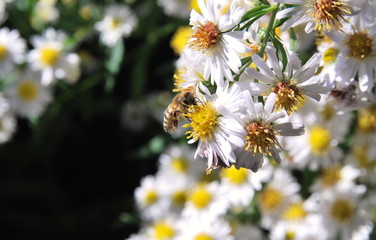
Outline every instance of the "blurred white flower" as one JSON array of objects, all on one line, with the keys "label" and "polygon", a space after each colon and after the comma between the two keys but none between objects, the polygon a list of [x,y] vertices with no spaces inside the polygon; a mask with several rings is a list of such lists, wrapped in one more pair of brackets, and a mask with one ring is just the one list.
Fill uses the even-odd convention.
[{"label": "blurred white flower", "polygon": [[121,121],[124,128],[133,132],[139,132],[143,130],[146,126],[147,122],[147,112],[146,107],[142,103],[129,100],[123,104],[120,114]]},{"label": "blurred white flower", "polygon": [[189,17],[191,9],[191,4],[192,0],[178,0],[180,1],[172,0],[157,0],[157,4],[162,8],[166,15],[178,18],[186,19]]},{"label": "blurred white flower", "polygon": [[95,24],[94,27],[96,30],[100,32],[100,38],[103,43],[108,47],[112,47],[123,37],[128,37],[136,26],[138,20],[136,16],[132,11],[132,9],[125,5],[120,5],[114,4],[109,6],[105,10],[105,14],[103,19]]},{"label": "blurred white flower", "polygon": [[47,86],[44,86],[41,82],[41,77],[40,73],[29,70],[25,70],[20,76],[18,76],[17,80],[5,89],[5,97],[9,100],[10,110],[23,117],[32,118],[40,116],[43,112],[52,99],[51,89]]},{"label": "blurred white flower", "polygon": [[66,36],[64,32],[52,28],[48,28],[40,35],[31,36],[31,42],[34,47],[28,54],[28,61],[31,67],[35,71],[42,71],[42,84],[47,85],[52,84],[56,79],[63,79],[70,83],[74,82],[78,79],[79,73],[79,63],[80,63],[78,55],[74,53],[67,54],[64,50],[64,41],[66,40]]},{"label": "blurred white flower", "polygon": [[10,73],[15,69],[15,64],[19,64],[23,62],[25,57],[25,53],[26,45],[25,40],[21,38],[20,34],[17,29],[11,30],[5,27],[0,29],[0,78],[4,77]]}]

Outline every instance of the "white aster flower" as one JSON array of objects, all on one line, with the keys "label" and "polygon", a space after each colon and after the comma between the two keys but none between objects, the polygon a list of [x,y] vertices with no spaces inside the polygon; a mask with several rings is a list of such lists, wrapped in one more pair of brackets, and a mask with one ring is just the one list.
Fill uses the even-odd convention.
[{"label": "white aster flower", "polygon": [[10,112],[8,100],[2,96],[0,96],[0,144],[4,143],[10,140],[12,137],[15,131],[17,126],[17,122],[15,116]]},{"label": "white aster flower", "polygon": [[28,54],[28,61],[32,69],[33,70],[42,72],[42,82],[44,85],[48,85],[55,81],[55,79],[64,79],[68,82],[74,82],[78,79],[77,69],[79,66],[79,56],[73,53],[67,54],[64,50],[64,41],[66,40],[66,36],[64,32],[51,28],[47,28],[41,35],[32,36],[31,42],[34,47]]},{"label": "white aster flower", "polygon": [[208,159],[208,171],[221,165],[230,166],[236,162],[236,157],[233,151],[235,147],[240,147],[244,145],[242,135],[244,131],[239,118],[236,114],[242,104],[241,92],[236,84],[230,87],[226,86],[223,89],[218,86],[215,94],[209,97],[202,96],[198,101],[198,105],[192,105],[185,116],[191,121],[182,127],[190,127],[191,129],[187,132],[190,144],[199,141],[195,156],[199,155],[203,158]]},{"label": "white aster flower", "polygon": [[179,232],[178,225],[177,221],[179,220],[174,217],[168,215],[168,213],[165,213],[165,217],[164,215],[163,218],[157,220],[145,229],[145,235],[151,240],[172,240],[176,239],[177,236]]},{"label": "white aster flower", "polygon": [[141,132],[145,127],[147,123],[147,111],[146,107],[142,103],[131,100],[128,100],[123,104],[120,117],[122,122],[122,125],[128,130],[137,133]]},{"label": "white aster flower", "polygon": [[30,70],[25,70],[18,78],[17,80],[5,89],[5,96],[9,101],[10,111],[14,112],[19,115],[24,117],[31,118],[40,116],[52,99],[51,91],[49,87],[42,85],[41,81],[41,77],[40,73],[34,72]]},{"label": "white aster flower", "polygon": [[192,188],[188,194],[187,199],[186,205],[182,211],[182,216],[185,218],[194,218],[198,220],[197,222],[203,221],[202,222],[217,218],[224,215],[229,207],[225,198],[228,197],[222,189],[217,181],[215,181],[208,183],[198,183]]},{"label": "white aster flower", "polygon": [[5,27],[0,29],[0,77],[4,77],[14,70],[16,64],[21,63],[24,59],[24,55],[26,47],[26,43],[20,36],[18,30],[10,30]]},{"label": "white aster flower", "polygon": [[254,225],[241,223],[238,221],[234,221],[230,223],[232,230],[233,235],[235,240],[250,240],[248,239],[257,240],[262,240],[266,239],[261,229],[258,227]]},{"label": "white aster flower", "polygon": [[273,225],[281,216],[284,211],[289,205],[291,202],[295,202],[300,199],[300,195],[298,195],[298,191],[300,190],[300,186],[287,170],[278,167],[275,171],[271,181],[258,193],[257,198],[261,213],[261,226],[270,229]]},{"label": "white aster flower", "polygon": [[211,82],[219,85],[223,85],[224,77],[229,81],[233,81],[233,73],[237,74],[241,65],[239,54],[246,52],[246,45],[242,42],[249,37],[249,33],[244,31],[229,31],[238,24],[243,14],[245,13],[243,9],[237,6],[237,1],[233,1],[227,12],[223,12],[222,6],[217,2],[213,0],[207,0],[205,4],[204,0],[199,0],[198,2],[202,15],[193,10],[192,9],[190,20],[194,33],[188,44],[191,49],[198,52],[196,60],[197,63],[204,65],[204,79],[208,79],[211,78]]},{"label": "white aster flower", "polygon": [[375,81],[376,59],[376,25],[372,22],[362,22],[357,24],[359,25],[346,24],[342,31],[334,31],[326,34],[341,47],[340,48],[337,60],[335,66],[336,78],[342,81],[348,82],[353,78],[358,77],[360,91],[371,91]]},{"label": "white aster flower", "polygon": [[105,15],[102,21],[97,22],[94,26],[96,30],[100,32],[100,38],[103,43],[109,47],[113,47],[120,39],[122,37],[128,37],[136,26],[138,20],[136,16],[128,6],[124,5],[120,5],[114,4],[107,7],[105,11]]},{"label": "white aster flower", "polygon": [[209,221],[200,221],[194,218],[190,219],[184,219],[180,222],[181,228],[181,232],[179,236],[177,236],[176,240],[194,240],[192,239],[199,240],[235,240],[231,235],[231,229],[229,223],[224,220],[220,218],[213,219]]},{"label": "white aster flower", "polygon": [[244,107],[242,110],[242,118],[244,131],[244,147],[237,149],[237,161],[234,165],[238,168],[242,167],[250,169],[255,172],[262,166],[264,155],[271,156],[278,163],[282,162],[278,152],[277,147],[281,147],[277,137],[278,135],[283,136],[298,136],[304,134],[304,126],[300,124],[284,123],[277,124],[274,122],[286,115],[281,112],[273,112],[275,104],[278,95],[272,92],[268,97],[264,106],[261,102],[254,103],[252,98],[248,91],[243,92],[244,100]]},{"label": "white aster flower", "polygon": [[203,159],[194,159],[194,155],[195,151],[191,146],[183,145],[172,145],[167,147],[165,151],[160,155],[158,162],[159,166],[158,170],[159,174],[165,175],[165,174],[173,176],[176,178],[189,178],[193,180],[192,182],[200,179],[205,173],[204,168],[205,170],[205,163]]},{"label": "white aster flower", "polygon": [[307,23],[305,30],[308,34],[314,30],[321,31],[329,31],[333,30],[337,31],[342,27],[342,23],[347,20],[345,20],[345,16],[355,12],[355,10],[359,10],[352,7],[357,7],[365,1],[361,0],[333,0],[329,1],[323,0],[274,0],[277,2],[287,4],[292,4],[297,5],[283,10],[277,13],[277,19],[282,19],[291,16],[293,16],[285,22],[282,26],[282,31],[285,31],[292,27],[296,26],[300,24]]},{"label": "white aster flower", "polygon": [[288,62],[286,66],[286,70],[282,73],[281,61],[277,58],[276,49],[271,46],[267,46],[266,50],[268,57],[268,63],[264,61],[261,57],[256,54],[252,55],[252,60],[260,70],[260,72],[250,68],[246,69],[246,73],[250,78],[259,80],[261,83],[257,83],[258,90],[249,89],[254,94],[261,95],[267,95],[271,92],[275,92],[277,94],[276,107],[275,105],[277,111],[285,110],[289,114],[292,112],[297,110],[297,105],[301,103],[305,98],[307,96],[316,100],[319,101],[321,97],[321,94],[327,93],[329,89],[323,86],[319,79],[314,76],[319,66],[321,55],[316,53],[302,66],[300,61],[296,55],[292,52],[288,53]]},{"label": "white aster flower", "polygon": [[[362,185],[356,185],[352,183],[345,185],[339,185],[330,191],[326,191],[316,194],[320,194],[319,198],[319,212],[323,217],[323,224],[327,230],[330,238],[338,236],[341,239],[354,239],[353,234],[357,232],[361,228],[367,224],[367,219],[364,211],[362,207],[358,202],[366,191],[366,187]],[[314,195],[310,197],[318,197]]]},{"label": "white aster flower", "polygon": [[166,182],[165,181],[166,179],[150,175],[143,178],[139,187],[135,189],[135,198],[137,206],[142,217],[146,220],[155,220],[160,219],[164,216],[169,207],[169,200],[166,195],[165,186]]},{"label": "white aster flower", "polygon": [[35,4],[34,11],[36,16],[38,20],[43,22],[45,23],[49,23],[54,22],[58,19],[59,15],[59,11],[57,7],[56,6],[56,1],[39,1]]}]

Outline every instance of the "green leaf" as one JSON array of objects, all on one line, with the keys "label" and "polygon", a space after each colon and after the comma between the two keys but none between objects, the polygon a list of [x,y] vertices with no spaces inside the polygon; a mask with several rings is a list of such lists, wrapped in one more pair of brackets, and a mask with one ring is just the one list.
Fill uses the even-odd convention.
[{"label": "green leaf", "polygon": [[256,7],[246,12],[243,16],[240,22],[241,23],[242,23],[250,19],[252,19],[257,17],[258,18],[269,12],[273,11],[274,9],[275,8],[268,5],[262,5],[257,7]]},{"label": "green leaf", "polygon": [[296,51],[298,45],[297,36],[293,28],[291,28],[289,29],[290,41],[290,50],[292,51]]},{"label": "green leaf", "polygon": [[282,71],[284,71],[286,67],[288,60],[287,54],[283,44],[280,41],[280,40],[275,37],[272,37],[272,42],[275,47],[276,47],[277,51],[277,55],[280,61],[282,61],[283,65],[283,67]]},{"label": "green leaf", "polygon": [[108,57],[106,61],[105,62],[105,66],[109,73],[114,74],[118,73],[119,69],[120,71],[120,66],[122,62],[124,54],[124,44],[122,39],[120,39],[113,48],[108,48],[109,52],[108,53]]}]

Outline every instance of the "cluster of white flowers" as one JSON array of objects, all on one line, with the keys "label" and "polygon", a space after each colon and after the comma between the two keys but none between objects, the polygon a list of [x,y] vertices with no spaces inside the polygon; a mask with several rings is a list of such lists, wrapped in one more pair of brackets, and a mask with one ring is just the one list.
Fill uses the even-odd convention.
[{"label": "cluster of white flowers", "polygon": [[[17,125],[16,117],[21,117],[33,120],[39,117],[45,110],[47,106],[53,99],[54,87],[59,79],[72,85],[77,82],[81,74],[81,59],[78,53],[73,52],[74,46],[69,45],[70,40],[66,33],[53,27],[41,27],[41,31],[25,40],[18,29],[10,29],[5,26],[0,28],[0,74],[1,82],[0,97],[1,101],[0,122],[0,143],[4,143],[10,139]],[[137,19],[129,7],[125,5],[111,5],[102,12],[103,19],[95,23],[95,29],[100,32],[100,38],[105,46],[112,47],[122,38],[129,35],[137,23]],[[33,18],[30,24],[37,28],[41,22],[47,24],[56,21],[59,16],[56,0],[37,1],[33,7]],[[5,21],[8,16],[6,7],[16,7],[11,5],[11,1],[1,1],[0,10],[0,22]],[[83,9],[80,17],[86,18]]]},{"label": "cluster of white flowers", "polygon": [[[376,141],[375,62],[376,50],[376,3],[371,0],[348,1],[344,0],[278,0],[272,1],[198,0],[198,8],[191,10],[189,31],[180,31],[170,44],[180,56],[176,65],[175,92],[190,93],[195,96],[196,101],[178,109],[174,114],[181,115],[180,119],[166,110],[164,124],[177,120],[185,122],[183,128],[189,144],[197,143],[197,148],[191,153],[183,146],[174,146],[161,155],[159,169],[155,176],[145,177],[135,192],[136,202],[145,225],[128,239],[369,239],[376,219],[375,198],[376,152],[374,148]],[[310,33],[316,46],[302,47],[304,36]],[[313,49],[306,56],[297,54],[296,45],[304,49]],[[294,30],[303,27],[304,33],[296,34]],[[204,176],[203,163],[206,159],[206,175]]]}]

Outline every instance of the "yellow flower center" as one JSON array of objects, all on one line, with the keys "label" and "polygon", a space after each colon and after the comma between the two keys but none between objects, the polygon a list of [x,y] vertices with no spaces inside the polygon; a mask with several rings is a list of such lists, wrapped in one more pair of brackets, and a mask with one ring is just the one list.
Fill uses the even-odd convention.
[{"label": "yellow flower center", "polygon": [[199,21],[196,25],[198,29],[193,33],[192,38],[193,40],[189,42],[189,47],[193,50],[197,51],[201,51],[205,53],[209,50],[215,47],[220,40],[221,35],[219,30],[217,26],[213,23],[209,21],[204,22],[206,23],[199,23]]},{"label": "yellow flower center", "polygon": [[280,146],[276,136],[278,133],[271,128],[273,127],[266,123],[262,122],[249,122],[245,127],[247,134],[245,141],[245,150],[253,153],[254,154],[266,154],[271,155],[271,150],[273,145]]},{"label": "yellow flower center", "polygon": [[204,233],[201,233],[197,235],[194,237],[194,240],[214,240],[213,237],[210,236]]},{"label": "yellow flower center", "polygon": [[120,18],[114,17],[111,19],[111,25],[110,25],[112,29],[116,29],[122,22],[122,20]]},{"label": "yellow flower center", "polygon": [[172,239],[175,235],[176,234],[173,228],[169,225],[163,222],[159,222],[159,223],[154,224],[152,228],[154,229],[154,238],[152,239],[159,240],[167,240]]},{"label": "yellow flower center", "polygon": [[342,27],[341,20],[347,21],[343,18],[345,14],[351,14],[350,10],[349,5],[342,0],[308,0],[306,6],[307,10],[306,13],[312,20],[315,25],[314,30],[321,31],[325,30],[330,32],[332,29],[337,30]]},{"label": "yellow flower center", "polygon": [[333,106],[329,104],[325,104],[323,109],[322,109],[321,113],[325,120],[328,121],[332,119],[336,114],[336,112]]},{"label": "yellow flower center", "polygon": [[185,116],[192,121],[188,124],[183,125],[183,127],[190,127],[193,128],[185,133],[189,136],[186,138],[200,139],[201,142],[205,142],[207,140],[211,140],[215,129],[217,127],[219,114],[215,108],[210,102],[207,102],[203,104],[194,105],[190,106],[189,111]]},{"label": "yellow flower center", "polygon": [[172,169],[179,173],[184,173],[186,172],[188,168],[188,164],[187,159],[183,158],[176,158],[174,159],[173,159],[171,163]]},{"label": "yellow flower center", "polygon": [[185,191],[181,190],[182,191],[177,191],[173,193],[172,198],[172,202],[176,205],[182,207],[183,207],[186,201],[187,197],[187,195]]},{"label": "yellow flower center", "polygon": [[272,187],[267,187],[260,193],[259,197],[260,205],[264,210],[269,211],[274,211],[278,209],[281,205],[284,199],[284,197],[282,193],[278,190]]},{"label": "yellow flower center", "polygon": [[331,64],[335,62],[339,53],[339,49],[333,48],[329,48],[324,52],[323,57],[323,61],[327,64]]},{"label": "yellow flower center", "polygon": [[316,155],[323,155],[327,153],[330,148],[330,145],[331,135],[329,131],[319,126],[314,126],[310,129],[309,134],[309,143],[311,147],[311,151]]},{"label": "yellow flower center", "polygon": [[79,10],[79,15],[80,15],[82,19],[87,20],[88,20],[92,17],[93,11],[93,6],[89,5],[88,5],[81,7]]},{"label": "yellow flower center", "polygon": [[192,192],[189,197],[188,200],[193,203],[193,204],[196,208],[200,209],[204,208],[208,206],[212,200],[213,195],[204,188],[203,186],[199,187]]},{"label": "yellow flower center", "polygon": [[370,159],[368,155],[368,150],[370,149],[366,146],[356,146],[354,150],[355,159],[356,159],[360,167],[367,170],[371,170],[375,168],[376,166],[376,159]]},{"label": "yellow flower center", "polygon": [[331,187],[333,186],[340,181],[342,177],[341,172],[341,168],[339,167],[330,167],[332,168],[328,168],[324,169],[320,177],[320,182],[326,187]]},{"label": "yellow flower center", "polygon": [[18,94],[20,98],[22,100],[27,102],[35,100],[38,94],[38,89],[36,85],[37,84],[32,81],[23,81],[25,82],[21,82],[18,86]]},{"label": "yellow flower center", "polygon": [[303,103],[304,100],[304,96],[301,92],[299,88],[297,87],[293,81],[282,81],[278,83],[277,84],[277,85],[272,88],[272,91],[277,94],[277,98],[275,104],[275,110],[277,111],[286,110],[287,114],[290,115],[292,111],[297,111],[298,107],[297,108],[298,105]]},{"label": "yellow flower center", "polygon": [[158,201],[159,197],[156,191],[152,190],[149,190],[146,194],[144,200],[145,205],[148,206],[152,205],[153,204]]},{"label": "yellow flower center", "polygon": [[284,211],[283,215],[283,219],[291,221],[298,220],[305,218],[307,216],[307,212],[304,210],[303,205],[302,203],[296,203],[289,205],[287,209]]},{"label": "yellow flower center", "polygon": [[229,180],[229,182],[235,185],[239,185],[244,183],[246,182],[248,178],[249,172],[247,169],[241,168],[238,170],[233,166],[229,167],[231,168],[223,168],[221,171],[222,177],[223,177]]},{"label": "yellow flower center", "polygon": [[291,231],[287,231],[285,235],[285,240],[291,240],[295,239],[296,235],[296,233],[290,230]]},{"label": "yellow flower center", "polygon": [[57,49],[49,48],[43,48],[41,51],[41,60],[43,64],[47,66],[51,66],[55,64],[57,61],[60,55],[60,53]]},{"label": "yellow flower center", "polygon": [[0,44],[0,60],[4,59],[4,58],[6,55],[8,51],[6,47],[5,46]]},{"label": "yellow flower center", "polygon": [[192,31],[191,27],[187,26],[181,26],[183,27],[179,27],[173,36],[171,41],[170,44],[171,47],[174,51],[176,55],[180,55],[186,47],[189,40],[192,35]]},{"label": "yellow flower center", "polygon": [[370,35],[369,37],[367,30],[366,32],[361,32],[363,31],[355,32],[355,30],[353,34],[347,34],[345,38],[344,43],[348,48],[347,57],[362,60],[366,59],[367,57],[371,57],[375,56],[373,46],[373,39]]},{"label": "yellow flower center", "polygon": [[376,128],[376,105],[374,105],[368,108],[359,110],[358,119],[358,128],[361,132],[365,133],[369,133],[375,130]]},{"label": "yellow flower center", "polygon": [[332,204],[330,209],[330,213],[333,219],[342,224],[348,223],[352,218],[354,216],[355,208],[353,204],[347,200],[346,199],[338,198],[340,199],[336,199]]}]

